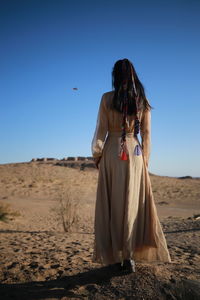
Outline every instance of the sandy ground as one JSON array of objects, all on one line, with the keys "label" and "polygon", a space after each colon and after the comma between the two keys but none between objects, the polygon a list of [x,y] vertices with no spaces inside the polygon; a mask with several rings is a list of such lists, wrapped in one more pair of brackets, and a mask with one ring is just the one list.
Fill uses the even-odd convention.
[{"label": "sandy ground", "polygon": [[[194,293],[195,298],[198,293],[200,278],[200,220],[195,216],[200,214],[200,179],[182,179],[151,175],[152,186],[159,218],[165,234],[172,260],[172,263],[143,264],[136,262],[136,272],[131,274],[120,273],[112,267],[102,267],[91,262],[94,236],[93,230],[95,197],[98,175],[98,170],[87,168],[83,171],[67,167],[58,166],[54,163],[32,162],[26,163],[0,165],[0,203],[9,204],[12,211],[18,212],[19,216],[11,217],[7,223],[0,221],[0,292],[3,299],[121,299],[191,299],[189,293]],[[76,212],[75,221],[70,232],[64,232],[61,215],[62,205],[67,199],[76,204]]]}]

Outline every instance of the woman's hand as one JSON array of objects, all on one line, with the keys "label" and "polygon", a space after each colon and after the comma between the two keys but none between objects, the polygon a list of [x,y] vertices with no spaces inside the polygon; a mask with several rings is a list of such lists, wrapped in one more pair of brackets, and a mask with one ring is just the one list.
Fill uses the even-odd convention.
[{"label": "woman's hand", "polygon": [[94,158],[94,162],[97,169],[99,169],[99,164],[101,157],[102,156]]}]

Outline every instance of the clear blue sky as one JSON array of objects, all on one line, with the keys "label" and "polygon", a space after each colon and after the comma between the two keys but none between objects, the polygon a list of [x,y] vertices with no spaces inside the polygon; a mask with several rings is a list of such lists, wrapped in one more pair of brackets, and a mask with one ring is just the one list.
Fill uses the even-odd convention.
[{"label": "clear blue sky", "polygon": [[[149,171],[158,175],[179,176],[200,176],[200,124],[199,120],[200,108],[200,4],[200,0],[136,1],[121,1],[115,0],[99,1],[29,0],[24,1],[0,0],[0,30],[1,34],[0,61],[0,99],[1,103],[0,118],[1,123],[0,136],[0,163],[20,162],[29,161],[35,157],[51,157],[62,158],[68,156],[91,156],[91,142],[96,124],[97,113],[101,96],[105,92],[111,90],[111,72],[116,59],[127,58],[132,61],[145,88],[147,97],[154,108],[152,112],[152,146]],[[79,91],[74,91],[72,87],[77,87]]]}]

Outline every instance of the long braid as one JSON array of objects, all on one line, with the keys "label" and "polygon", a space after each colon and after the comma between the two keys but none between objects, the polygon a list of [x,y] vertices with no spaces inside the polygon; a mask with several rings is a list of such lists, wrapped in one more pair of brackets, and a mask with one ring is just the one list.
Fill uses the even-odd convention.
[{"label": "long braid", "polygon": [[[122,88],[123,90],[124,88],[123,94],[124,96],[121,102],[121,110],[123,113],[122,126],[122,130],[121,139],[119,156],[121,160],[128,160],[128,157],[129,155],[126,143],[126,124],[127,120],[128,104],[128,98],[127,85],[125,89],[123,85],[120,88],[120,92]],[[132,82],[133,88],[133,92],[135,96],[135,117],[134,132],[134,136],[137,137],[137,135],[139,132],[140,127],[140,123],[138,113],[139,97],[139,93],[137,92],[134,78],[133,71],[131,64],[130,63]],[[123,75],[126,71],[125,66],[125,62],[123,61],[122,65],[122,69]]]},{"label": "long braid", "polygon": [[127,85],[125,88],[124,83],[125,85],[127,84],[126,77],[127,67],[126,69],[126,64],[125,60],[123,60],[122,65],[122,76],[123,80],[121,84],[120,90],[123,90],[123,98],[121,102],[121,107],[123,115],[122,122],[122,130],[121,139],[119,156],[121,159],[122,160],[127,160],[128,158],[128,153],[126,145],[126,124],[127,120],[128,104],[127,89]]},{"label": "long braid", "polygon": [[127,91],[125,88],[124,92],[124,96],[123,100],[121,104],[122,104],[123,115],[122,124],[122,131],[120,147],[120,153],[119,155],[122,160],[127,160],[128,158],[128,153],[126,143],[126,126],[127,118],[128,104]]},{"label": "long braid", "polygon": [[134,136],[137,137],[138,132],[139,134],[140,127],[140,123],[138,113],[139,98],[139,94],[136,89],[135,80],[134,81],[133,69],[131,65],[131,72],[133,87],[134,92],[135,96],[135,112],[136,118],[135,116],[134,132]]}]

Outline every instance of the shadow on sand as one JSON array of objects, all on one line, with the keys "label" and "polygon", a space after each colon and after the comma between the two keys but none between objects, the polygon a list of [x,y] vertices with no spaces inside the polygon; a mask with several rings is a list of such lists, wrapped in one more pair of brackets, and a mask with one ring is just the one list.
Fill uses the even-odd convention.
[{"label": "shadow on sand", "polygon": [[[6,284],[0,284],[0,291],[1,299],[5,300],[10,299],[30,300],[33,299],[46,299],[56,298],[60,299],[61,297],[81,299],[85,296],[90,295],[92,300],[92,294],[94,295],[97,290],[95,287],[95,284],[100,285],[105,284],[109,284],[111,278],[127,274],[129,273],[125,271],[119,271],[114,265],[94,269],[74,275],[70,276],[64,276],[61,278],[55,280],[43,281],[35,281],[22,283]],[[83,286],[82,292],[78,289]]]}]

